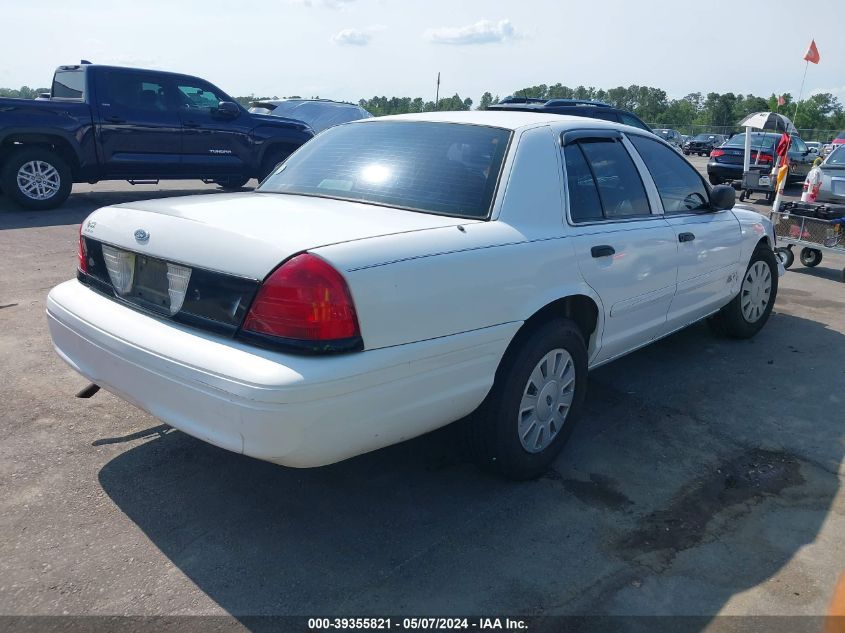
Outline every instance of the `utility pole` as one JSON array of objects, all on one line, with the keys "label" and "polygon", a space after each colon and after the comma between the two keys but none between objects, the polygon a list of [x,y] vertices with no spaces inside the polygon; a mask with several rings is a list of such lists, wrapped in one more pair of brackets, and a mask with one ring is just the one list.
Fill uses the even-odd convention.
[{"label": "utility pole", "polygon": [[440,109],[439,108],[439,99],[440,77],[440,72],[438,72],[437,77],[436,88],[435,109],[436,110]]}]

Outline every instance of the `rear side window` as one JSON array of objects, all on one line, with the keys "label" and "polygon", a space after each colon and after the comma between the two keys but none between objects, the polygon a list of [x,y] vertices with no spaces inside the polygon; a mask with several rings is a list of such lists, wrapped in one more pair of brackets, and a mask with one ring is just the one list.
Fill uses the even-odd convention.
[{"label": "rear side window", "polygon": [[83,99],[85,95],[85,72],[82,70],[70,70],[64,71],[60,70],[55,72],[52,88],[52,97],[64,99]]},{"label": "rear side window", "polygon": [[258,191],[317,196],[383,205],[435,214],[477,218],[485,218],[489,213],[510,136],[509,130],[485,126],[433,122],[399,121],[338,125],[317,136],[292,155],[282,166],[262,184]]},{"label": "rear side window", "polygon": [[570,216],[574,222],[580,222],[602,220],[604,216],[595,181],[579,144],[575,143],[566,146],[564,152],[568,189]]},{"label": "rear side window", "polygon": [[[585,139],[566,147],[565,152],[574,152],[576,146],[580,149],[586,162],[601,205],[601,218],[611,220],[650,215],[650,208],[646,192],[638,171],[626,149],[619,140],[611,138],[599,138],[595,139]],[[593,208],[588,204],[580,211],[575,205],[587,201],[587,181],[582,178],[574,185],[570,183],[570,190],[577,185],[577,194],[581,199],[577,201],[570,200],[571,218],[575,221],[589,221],[598,218]],[[571,159],[575,165],[579,159],[574,155],[566,155],[567,168]]]},{"label": "rear side window", "polygon": [[703,181],[693,167],[674,150],[653,139],[631,134],[630,139],[646,165],[655,183],[666,213],[683,213],[709,208],[709,194]]},{"label": "rear side window", "polygon": [[141,73],[117,71],[109,71],[99,75],[98,88],[97,92],[101,102],[115,109],[132,111],[163,112],[169,110],[166,92],[166,86],[154,76]]}]

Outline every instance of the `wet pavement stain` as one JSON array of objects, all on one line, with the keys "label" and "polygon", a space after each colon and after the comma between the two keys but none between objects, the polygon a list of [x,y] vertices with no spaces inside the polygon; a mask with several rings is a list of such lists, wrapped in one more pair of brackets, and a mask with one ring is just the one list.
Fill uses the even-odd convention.
[{"label": "wet pavement stain", "polygon": [[623,510],[634,504],[628,497],[618,490],[615,481],[599,474],[591,473],[588,481],[560,478],[561,483],[564,488],[585,504],[615,511]]},{"label": "wet pavement stain", "polygon": [[631,554],[655,552],[665,550],[676,552],[693,547],[705,539],[709,522],[717,514],[742,505],[759,503],[764,497],[776,495],[787,488],[802,484],[804,480],[800,472],[800,464],[797,458],[787,453],[753,449],[723,464],[702,477],[685,486],[667,507],[648,514],[639,520],[639,527],[618,542],[618,549]]}]

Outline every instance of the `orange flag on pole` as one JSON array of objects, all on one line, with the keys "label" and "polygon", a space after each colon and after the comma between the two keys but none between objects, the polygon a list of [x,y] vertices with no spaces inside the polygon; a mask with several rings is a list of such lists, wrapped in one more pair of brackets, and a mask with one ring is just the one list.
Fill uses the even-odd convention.
[{"label": "orange flag on pole", "polygon": [[814,39],[813,39],[803,59],[814,64],[818,64],[820,60],[820,55],[818,50]]}]

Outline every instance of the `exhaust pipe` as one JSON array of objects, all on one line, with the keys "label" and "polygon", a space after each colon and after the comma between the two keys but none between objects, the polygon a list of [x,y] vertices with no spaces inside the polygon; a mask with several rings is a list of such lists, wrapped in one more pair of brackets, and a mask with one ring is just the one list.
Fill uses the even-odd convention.
[{"label": "exhaust pipe", "polygon": [[91,383],[76,394],[76,398],[86,399],[90,398],[98,392],[100,388],[97,384]]}]

